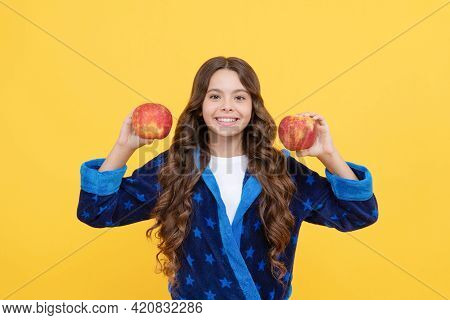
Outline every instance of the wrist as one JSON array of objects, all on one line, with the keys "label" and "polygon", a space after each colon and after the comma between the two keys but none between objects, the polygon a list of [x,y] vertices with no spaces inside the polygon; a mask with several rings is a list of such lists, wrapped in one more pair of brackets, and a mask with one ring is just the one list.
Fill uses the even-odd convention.
[{"label": "wrist", "polygon": [[134,151],[127,147],[119,144],[115,144],[107,157],[98,170],[99,172],[116,170],[123,167],[127,162],[133,153]]},{"label": "wrist", "polygon": [[340,157],[339,153],[335,148],[334,150],[327,152],[325,152],[317,156],[317,157],[322,163],[327,162],[333,159],[337,159]]},{"label": "wrist", "polygon": [[113,148],[113,150],[114,150],[122,154],[133,154],[136,149],[130,148],[128,145],[117,142],[116,142]]}]

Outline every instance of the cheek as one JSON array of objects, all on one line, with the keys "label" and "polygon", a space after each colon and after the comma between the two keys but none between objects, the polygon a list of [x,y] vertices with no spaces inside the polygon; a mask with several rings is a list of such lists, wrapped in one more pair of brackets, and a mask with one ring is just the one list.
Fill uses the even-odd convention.
[{"label": "cheek", "polygon": [[250,121],[252,113],[252,106],[250,103],[250,105],[246,107],[244,111],[242,113],[244,117],[245,121],[246,122]]},{"label": "cheek", "polygon": [[210,105],[207,104],[209,103],[204,103],[202,109],[202,113],[205,120],[212,117],[214,109],[214,107]]}]

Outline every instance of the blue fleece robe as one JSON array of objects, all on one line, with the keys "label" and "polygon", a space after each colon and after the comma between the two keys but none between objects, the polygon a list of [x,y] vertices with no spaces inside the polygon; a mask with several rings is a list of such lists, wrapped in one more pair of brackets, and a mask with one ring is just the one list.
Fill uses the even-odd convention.
[{"label": "blue fleece robe", "polygon": [[[176,288],[167,287],[173,299],[289,299],[292,291],[291,285],[295,252],[300,226],[303,221],[336,229],[342,232],[354,231],[371,225],[378,220],[378,204],[372,189],[372,177],[367,167],[346,161],[359,180],[346,179],[333,174],[326,169],[324,178],[298,161],[285,149],[281,149],[287,159],[289,173],[297,188],[289,207],[295,218],[295,225],[291,240],[284,253],[279,257],[285,264],[288,270],[283,280],[286,285],[285,290],[271,274],[267,253],[269,248],[258,212],[258,196],[263,189],[255,176],[246,171],[244,178],[240,202],[234,219],[231,225],[228,219],[225,205],[220,195],[219,187],[208,165],[193,190],[193,211],[190,217],[191,228],[181,247],[181,267],[177,273],[177,278],[181,285]],[[78,219],[89,226],[97,228],[122,226],[150,219],[149,214],[162,190],[157,180],[157,173],[168,157],[168,149],[133,172],[130,177],[123,177],[128,166],[114,170],[97,172],[105,158],[94,159],[82,163],[80,170],[81,178],[81,187],[77,212]],[[199,147],[194,152],[195,163],[199,169]]]}]

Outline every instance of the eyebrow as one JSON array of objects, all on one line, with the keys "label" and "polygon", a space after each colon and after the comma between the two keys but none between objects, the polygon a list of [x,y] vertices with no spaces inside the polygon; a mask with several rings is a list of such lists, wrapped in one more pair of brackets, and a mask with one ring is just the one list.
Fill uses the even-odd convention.
[{"label": "eyebrow", "polygon": [[[241,91],[245,92],[249,94],[249,92],[247,90],[243,89],[238,89],[231,92],[233,93]],[[219,89],[214,88],[209,90],[208,89],[207,93],[211,91],[213,91],[224,92]]]}]

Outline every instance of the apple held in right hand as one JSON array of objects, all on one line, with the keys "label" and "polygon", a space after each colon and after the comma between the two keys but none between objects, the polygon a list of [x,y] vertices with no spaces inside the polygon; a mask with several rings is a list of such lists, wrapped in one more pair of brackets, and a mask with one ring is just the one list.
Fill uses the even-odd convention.
[{"label": "apple held in right hand", "polygon": [[148,103],[139,106],[129,113],[123,123],[117,143],[119,145],[131,150],[135,150],[146,144],[151,144],[156,139],[163,139],[169,134],[172,124],[172,116],[169,110],[163,106],[158,104]]},{"label": "apple held in right hand", "polygon": [[137,107],[134,111],[132,117],[132,125],[134,130],[141,138],[148,139],[162,139],[166,137],[169,133],[172,125],[172,116],[169,110],[164,106],[160,104],[154,103],[146,103]]}]

